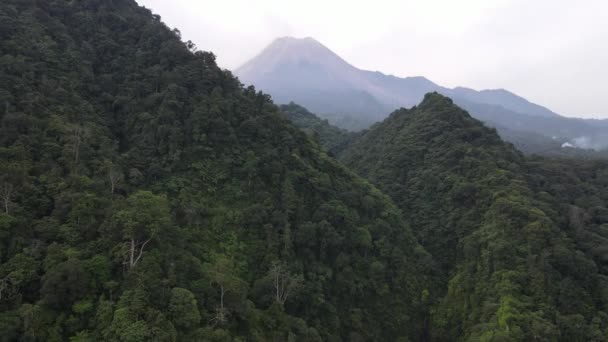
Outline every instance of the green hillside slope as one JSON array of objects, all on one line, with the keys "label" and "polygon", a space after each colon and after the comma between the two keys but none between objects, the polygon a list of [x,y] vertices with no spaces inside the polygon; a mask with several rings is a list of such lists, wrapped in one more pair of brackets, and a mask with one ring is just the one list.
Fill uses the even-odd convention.
[{"label": "green hillside slope", "polygon": [[303,107],[293,102],[287,105],[281,105],[280,108],[294,125],[313,137],[319,142],[322,148],[332,154],[338,154],[354,140],[359,133],[350,132],[339,128],[330,124],[327,120],[323,120]]},{"label": "green hillside slope", "polygon": [[[485,127],[443,96],[435,93],[427,95],[420,105],[409,110],[401,109],[365,134],[346,149],[341,157],[346,164],[378,186],[395,200],[421,243],[442,266],[446,291],[432,311],[431,333],[434,340],[485,341],[592,341],[606,340],[608,317],[605,312],[608,301],[605,270],[580,242],[566,222],[558,200],[537,190],[546,179],[539,167],[532,168],[520,153],[510,145],[502,142],[494,130]],[[532,186],[531,178],[535,178],[538,184]],[[536,179],[530,172],[538,172]]]},{"label": "green hillside slope", "polygon": [[311,341],[418,340],[424,335],[430,282],[427,276],[431,261],[387,197],[322,152],[318,145],[289,123],[266,95],[244,87],[227,71],[219,69],[211,53],[196,51],[192,43],[181,43],[178,30],[170,31],[157,17],[131,0],[41,1],[6,0],[0,7],[0,180],[2,200],[0,219],[0,334],[3,340],[42,341]]}]

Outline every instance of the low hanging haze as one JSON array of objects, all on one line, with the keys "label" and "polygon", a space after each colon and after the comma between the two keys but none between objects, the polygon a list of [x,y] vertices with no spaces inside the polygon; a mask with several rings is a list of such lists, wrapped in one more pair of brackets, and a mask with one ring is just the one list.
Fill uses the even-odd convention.
[{"label": "low hanging haze", "polygon": [[369,1],[347,0],[256,0],[137,0],[140,4],[159,14],[168,27],[180,29],[184,40],[191,40],[202,50],[214,52],[221,67],[233,70],[252,58],[278,36],[313,37],[356,67],[401,76],[424,76],[443,86],[464,86],[479,89],[505,88],[565,116],[608,119],[608,1],[604,0],[458,0],[383,0]]}]

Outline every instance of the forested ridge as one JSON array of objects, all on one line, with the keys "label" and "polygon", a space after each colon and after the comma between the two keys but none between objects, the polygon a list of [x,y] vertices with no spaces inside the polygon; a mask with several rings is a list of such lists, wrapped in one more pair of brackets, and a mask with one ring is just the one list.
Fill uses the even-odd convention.
[{"label": "forested ridge", "polygon": [[435,93],[427,95],[419,106],[395,111],[389,118],[363,135],[346,149],[340,157],[346,165],[370,180],[394,199],[422,245],[431,253],[442,269],[444,292],[432,309],[431,335],[433,340],[508,341],[605,341],[608,337],[606,251],[606,231],[608,220],[606,205],[608,175],[605,162],[590,162],[582,166],[574,166],[581,161],[539,159],[528,160],[510,145],[501,141],[495,130],[487,128],[452,103],[450,99]]},{"label": "forested ridge", "polygon": [[296,126],[311,136],[318,141],[322,148],[332,155],[338,154],[357,138],[360,133],[350,132],[332,125],[326,120],[321,119],[317,116],[298,104],[292,102],[288,104],[280,106],[280,110],[287,115],[288,119]]},{"label": "forested ridge", "polygon": [[175,341],[310,341],[417,340],[425,334],[426,306],[433,288],[428,276],[433,263],[387,197],[325,154],[312,138],[293,127],[266,95],[244,87],[228,72],[217,67],[213,54],[199,51],[190,43],[181,43],[179,32],[167,28],[158,17],[130,0],[45,1],[7,0],[0,5],[0,136],[2,212],[0,218],[0,335],[2,340],[43,341]]},{"label": "forested ridge", "polygon": [[525,156],[443,96],[429,93],[418,107],[398,110],[368,130],[355,134],[335,128],[294,103],[277,108],[268,95],[242,85],[229,71],[218,68],[213,53],[200,51],[192,42],[182,42],[179,30],[166,28],[159,16],[129,0],[4,0],[0,8],[0,341],[607,341],[608,334],[608,163],[598,160],[577,161]]}]

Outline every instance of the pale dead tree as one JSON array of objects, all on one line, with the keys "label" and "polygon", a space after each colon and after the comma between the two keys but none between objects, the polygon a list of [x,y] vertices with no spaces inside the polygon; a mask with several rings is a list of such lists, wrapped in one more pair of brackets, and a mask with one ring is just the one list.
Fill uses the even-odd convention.
[{"label": "pale dead tree", "polygon": [[126,263],[130,270],[134,268],[142,257],[146,245],[156,237],[163,227],[167,227],[170,223],[170,215],[168,203],[165,197],[155,195],[148,191],[139,191],[129,196],[124,207],[116,215],[116,223],[122,228],[127,252]]},{"label": "pale dead tree", "polygon": [[72,167],[76,168],[80,160],[81,147],[86,140],[90,135],[89,129],[85,127],[80,124],[76,124],[71,126],[68,130],[69,135],[69,139],[67,147],[71,148],[71,152],[73,156],[73,160],[74,166]]},{"label": "pale dead tree", "polygon": [[73,148],[74,162],[75,165],[77,165],[79,161],[80,151],[80,147],[83,141],[84,133],[84,129],[80,126],[78,126],[72,129]]},{"label": "pale dead tree", "polygon": [[116,187],[123,179],[123,174],[116,168],[112,166],[110,166],[108,172],[108,177],[110,182],[111,192],[112,196],[114,194]]},{"label": "pale dead tree", "polygon": [[228,312],[224,304],[224,297],[228,290],[227,289],[224,285],[219,285],[220,289],[220,306],[216,308],[216,312],[213,319],[216,323],[222,324],[226,322],[227,320]]},{"label": "pale dead tree", "polygon": [[280,262],[275,262],[270,270],[269,275],[272,281],[274,295],[276,302],[283,305],[289,297],[295,294],[301,287],[303,283],[303,277],[300,275],[292,275],[289,271],[286,265]]},{"label": "pale dead tree", "polygon": [[128,252],[127,254],[128,260],[124,262],[128,266],[129,270],[134,268],[142,257],[145,246],[153,239],[151,238],[144,241],[140,241],[132,237],[128,243]]},{"label": "pale dead tree", "polygon": [[[141,258],[143,254],[143,251],[147,243],[148,244],[151,240],[151,238],[141,242],[139,242],[133,239],[131,240],[130,259],[130,267],[132,268],[136,266],[138,262]],[[135,256],[135,252],[138,247],[139,245],[139,252],[136,258],[133,256]]]},{"label": "pale dead tree", "polygon": [[12,201],[17,194],[23,187],[27,178],[28,168],[28,163],[22,160],[20,161],[7,161],[0,163],[0,200],[2,201],[3,209],[6,214],[9,214]]},{"label": "pale dead tree", "polygon": [[9,207],[10,201],[13,195],[14,189],[13,185],[7,181],[4,181],[0,186],[0,195],[2,198],[3,202],[4,210],[6,214],[9,214]]},{"label": "pale dead tree", "polygon": [[211,284],[219,288],[219,305],[216,309],[216,311],[213,321],[217,324],[222,324],[226,322],[228,318],[228,309],[225,304],[225,296],[230,292],[234,294],[242,296],[246,287],[246,283],[236,276],[235,264],[230,258],[221,255],[216,257],[215,261],[211,264],[206,264],[207,272],[211,280]]}]

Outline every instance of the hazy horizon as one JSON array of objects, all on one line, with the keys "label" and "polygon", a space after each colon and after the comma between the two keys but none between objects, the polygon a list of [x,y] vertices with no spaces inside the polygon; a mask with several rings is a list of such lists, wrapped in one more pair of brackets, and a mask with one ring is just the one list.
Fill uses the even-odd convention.
[{"label": "hazy horizon", "polygon": [[357,68],[381,72],[401,77],[423,76],[438,84],[449,87],[463,86],[479,90],[504,88],[565,116],[588,118],[608,118],[608,98],[605,94],[604,80],[608,78],[608,71],[604,65],[608,57],[608,25],[603,16],[608,10],[608,4],[598,0],[582,1],[573,6],[571,2],[543,0],[531,3],[522,0],[510,1],[504,0],[490,1],[469,0],[456,3],[445,1],[404,1],[380,0],[372,4],[342,1],[323,2],[315,1],[286,3],[274,0],[255,1],[231,0],[220,2],[185,0],[137,0],[140,4],[159,14],[167,25],[180,30],[184,40],[192,40],[200,49],[214,52],[221,67],[233,70],[255,56],[276,38],[285,36],[314,38]]}]

